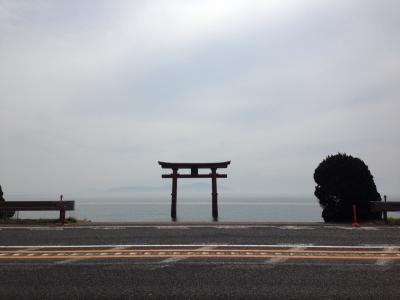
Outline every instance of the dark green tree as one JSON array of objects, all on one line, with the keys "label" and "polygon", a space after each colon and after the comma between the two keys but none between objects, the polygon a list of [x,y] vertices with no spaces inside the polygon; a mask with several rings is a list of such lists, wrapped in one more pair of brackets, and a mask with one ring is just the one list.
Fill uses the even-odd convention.
[{"label": "dark green tree", "polygon": [[[10,218],[14,216],[15,212],[16,211],[2,211],[0,208],[0,218]],[[6,200],[3,197],[3,192],[0,184],[0,202],[4,202]]]},{"label": "dark green tree", "polygon": [[0,184],[0,201],[5,201],[5,199],[3,197],[3,192]]},{"label": "dark green tree", "polygon": [[339,154],[328,156],[319,164],[314,173],[314,179],[317,184],[314,195],[319,199],[320,206],[323,208],[322,216],[325,222],[350,221],[352,218],[352,207],[354,203],[357,208],[357,216],[359,220],[364,220],[381,219],[381,213],[371,213],[369,209],[369,201],[381,201],[381,197],[377,190],[373,177],[367,165],[361,159],[353,157],[349,155],[339,153]]}]

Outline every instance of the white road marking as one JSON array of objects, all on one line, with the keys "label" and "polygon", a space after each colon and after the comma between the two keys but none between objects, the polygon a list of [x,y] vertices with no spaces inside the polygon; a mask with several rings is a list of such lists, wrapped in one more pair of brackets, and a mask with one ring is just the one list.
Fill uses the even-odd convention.
[{"label": "white road marking", "polygon": [[117,245],[119,246],[112,247],[111,251],[112,250],[122,250],[128,247],[124,245]]},{"label": "white road marking", "polygon": [[[381,258],[383,259],[378,259],[375,264],[381,266],[385,266],[390,264],[394,261],[390,259]],[[396,249],[392,247],[390,247],[386,248],[383,252],[390,252],[396,250]]]},{"label": "white road marking", "polygon": [[[173,263],[186,259],[188,257],[180,256],[174,256],[176,257],[171,257],[163,260],[159,263],[164,265],[160,268],[164,268],[168,266]],[[216,248],[215,246],[206,246],[195,249],[195,251],[210,250]],[[182,254],[178,252],[175,252],[172,254],[177,255]]]},{"label": "white road marking", "polygon": [[[275,265],[286,261],[290,258],[288,257],[286,258],[272,258],[265,261],[265,263]],[[302,250],[303,250],[306,248],[304,247],[294,247],[287,250],[293,251]]]},{"label": "white road marking", "polygon": [[[357,227],[349,226],[330,226],[325,228],[331,228],[345,230],[354,230],[375,231],[380,229],[378,227],[368,226],[361,226]],[[385,229],[388,228],[387,226]]]},{"label": "white road marking", "polygon": [[168,258],[164,260],[163,260],[159,263],[164,264],[171,265],[169,264],[177,262],[184,259],[186,258],[184,257],[171,257],[169,258]]},{"label": "white road marking", "polygon": [[29,251],[36,250],[40,250],[41,248],[42,247],[34,246],[35,247],[30,247],[26,249],[23,250],[31,250]]},{"label": "white road marking", "polygon": [[[77,259],[71,258],[73,259],[68,259],[60,261],[57,261],[53,263],[57,265],[60,264],[67,264],[73,262],[79,261],[81,259]],[[77,254],[78,253],[73,253],[68,256],[76,256]]]},{"label": "white road marking", "polygon": [[315,227],[307,226],[282,226],[277,228],[280,228],[278,229],[289,230],[312,230],[316,229]]},{"label": "white road marking", "polygon": [[32,251],[41,249],[41,247],[34,246],[32,247],[28,247],[17,250],[16,252],[21,252],[25,251],[29,250],[27,251]]},{"label": "white road marking", "polygon": [[[376,270],[376,265],[367,262],[363,263],[345,262],[338,262],[334,264],[317,261],[298,262],[291,260],[284,263],[288,266],[304,266],[308,267],[319,266],[334,268],[337,268],[341,270],[349,270],[349,267],[354,267],[354,270]],[[96,261],[84,260],[77,263],[81,266],[104,266],[127,265],[154,266],[154,269],[160,269],[159,262],[155,261],[110,261],[106,260],[102,261]],[[251,266],[253,265],[271,267],[271,265],[265,264],[260,264],[259,262],[251,261],[252,262],[244,261],[221,260],[217,261],[183,261],[180,263],[189,266],[200,266],[204,265],[217,266],[219,265],[223,266],[230,265],[234,266],[238,265]],[[55,263],[43,260],[45,261],[35,261],[30,263],[31,266],[51,266]],[[0,261],[0,265],[15,266],[26,266],[26,262],[8,262],[4,263]]]},{"label": "white road marking", "polygon": [[214,224],[182,225],[156,225],[158,224],[150,225],[89,225],[85,226],[79,225],[47,226],[4,226],[0,227],[0,230],[15,229],[42,230],[66,230],[83,229],[106,230],[114,230],[134,228],[143,228],[166,229],[179,229],[202,228],[231,229],[267,228],[290,229],[296,230],[307,229],[314,229],[321,228],[328,229],[359,230],[379,230],[383,228],[386,230],[398,230],[400,226],[389,226],[391,227],[384,226],[380,227],[372,226],[364,226],[356,227],[341,225],[327,225],[322,223],[320,224],[316,223],[314,224],[304,224],[306,225],[298,224],[231,224]]},{"label": "white road marking", "polygon": [[[13,254],[13,256],[18,256],[20,255],[19,252],[23,252],[21,254],[25,251],[32,251],[36,250],[41,249],[41,247],[33,246],[35,247],[31,247],[17,248],[20,250],[15,250],[16,254]],[[1,256],[5,256],[7,254],[0,254]],[[27,256],[32,256],[35,254],[30,254]]]},{"label": "white road marking", "polygon": [[375,231],[380,230],[376,227],[366,226],[361,226],[359,227],[355,227],[359,230]]},{"label": "white road marking", "polygon": [[104,227],[92,227],[89,229],[98,230],[121,230],[126,229],[125,227],[117,226],[108,226]]},{"label": "white road marking", "polygon": [[65,229],[62,227],[32,227],[27,229],[30,229],[28,230],[35,231],[61,231]]},{"label": "white road marking", "polygon": [[191,229],[187,226],[155,226],[156,229],[161,229],[161,230],[165,229],[169,230],[170,229],[182,229],[184,230]]},{"label": "white road marking", "polygon": [[115,244],[81,245],[39,245],[9,246],[0,246],[0,249],[13,249],[36,248],[45,248],[49,249],[58,248],[62,249],[75,248],[85,248],[89,249],[94,248],[110,248],[121,249],[133,247],[149,248],[160,247],[164,248],[179,247],[183,248],[204,247],[224,247],[235,248],[239,247],[258,248],[290,248],[301,247],[321,249],[327,248],[336,249],[384,249],[389,247],[395,249],[400,249],[400,245],[393,245],[389,244],[379,245],[364,244],[358,245],[326,245],[304,244],[226,244],[228,243],[220,244],[207,244],[202,244],[131,244],[121,245]]},{"label": "white road marking", "polygon": [[[81,258],[72,258],[68,259],[60,261],[57,261],[53,264],[59,265],[63,265],[79,261],[84,259]],[[122,245],[121,245],[117,245],[110,250],[119,250],[124,249],[127,247]],[[75,256],[79,255],[79,253],[73,253],[69,256]],[[93,253],[87,253],[84,255],[88,256],[93,255]],[[102,253],[99,255],[106,255],[109,253]],[[119,254],[123,254],[121,253],[116,253]],[[92,247],[91,247],[89,248],[94,248]]]},{"label": "white road marking", "polygon": [[[247,229],[252,228],[252,226],[240,225],[216,225],[215,227],[218,229]],[[275,226],[264,226],[261,228],[268,228],[273,227]]]}]

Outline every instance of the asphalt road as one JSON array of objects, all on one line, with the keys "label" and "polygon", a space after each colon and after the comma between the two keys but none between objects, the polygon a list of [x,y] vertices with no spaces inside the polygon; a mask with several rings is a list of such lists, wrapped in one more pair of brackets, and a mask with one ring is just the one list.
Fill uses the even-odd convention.
[{"label": "asphalt road", "polygon": [[162,225],[123,225],[109,224],[98,226],[0,227],[0,299],[141,299],[145,298],[220,299],[232,298],[243,299],[259,298],[266,299],[400,299],[400,227],[364,227],[280,224],[274,224]]}]

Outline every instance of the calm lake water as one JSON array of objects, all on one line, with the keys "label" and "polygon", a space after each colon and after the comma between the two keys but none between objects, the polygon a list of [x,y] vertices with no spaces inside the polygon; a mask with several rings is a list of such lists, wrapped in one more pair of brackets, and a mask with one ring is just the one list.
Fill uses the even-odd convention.
[{"label": "calm lake water", "polygon": [[[318,222],[322,221],[321,216],[321,209],[316,198],[312,196],[308,197],[280,197],[245,195],[240,196],[234,195],[225,195],[221,193],[218,200],[219,216],[219,221],[256,222],[275,222],[279,221]],[[101,222],[121,222],[125,221],[132,222],[170,221],[170,203],[169,194],[152,196],[147,195],[141,196],[77,197],[73,197],[76,202],[75,212],[67,212],[67,216]],[[178,221],[212,222],[211,211],[211,199],[194,195],[181,195],[177,203],[177,213]],[[18,218],[58,218],[58,212],[19,212]],[[50,197],[20,197],[14,196],[5,198],[8,200],[58,200]],[[72,197],[64,197],[66,201]]]}]

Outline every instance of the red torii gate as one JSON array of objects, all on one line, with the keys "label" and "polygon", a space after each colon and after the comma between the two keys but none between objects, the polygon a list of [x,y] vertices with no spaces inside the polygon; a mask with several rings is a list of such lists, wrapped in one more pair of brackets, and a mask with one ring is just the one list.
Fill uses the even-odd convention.
[{"label": "red torii gate", "polygon": [[[163,174],[161,178],[172,178],[171,208],[171,217],[173,221],[176,221],[176,213],[177,191],[177,178],[212,178],[212,214],[214,221],[218,221],[218,203],[217,182],[217,178],[227,178],[227,174],[218,174],[217,171],[218,168],[227,168],[231,161],[220,162],[214,163],[179,163],[163,162],[159,161],[159,163],[163,169],[172,169],[172,174]],[[188,174],[179,174],[178,171],[180,169],[190,169],[192,173]],[[210,169],[212,173],[206,174],[199,174],[198,169]]]}]

